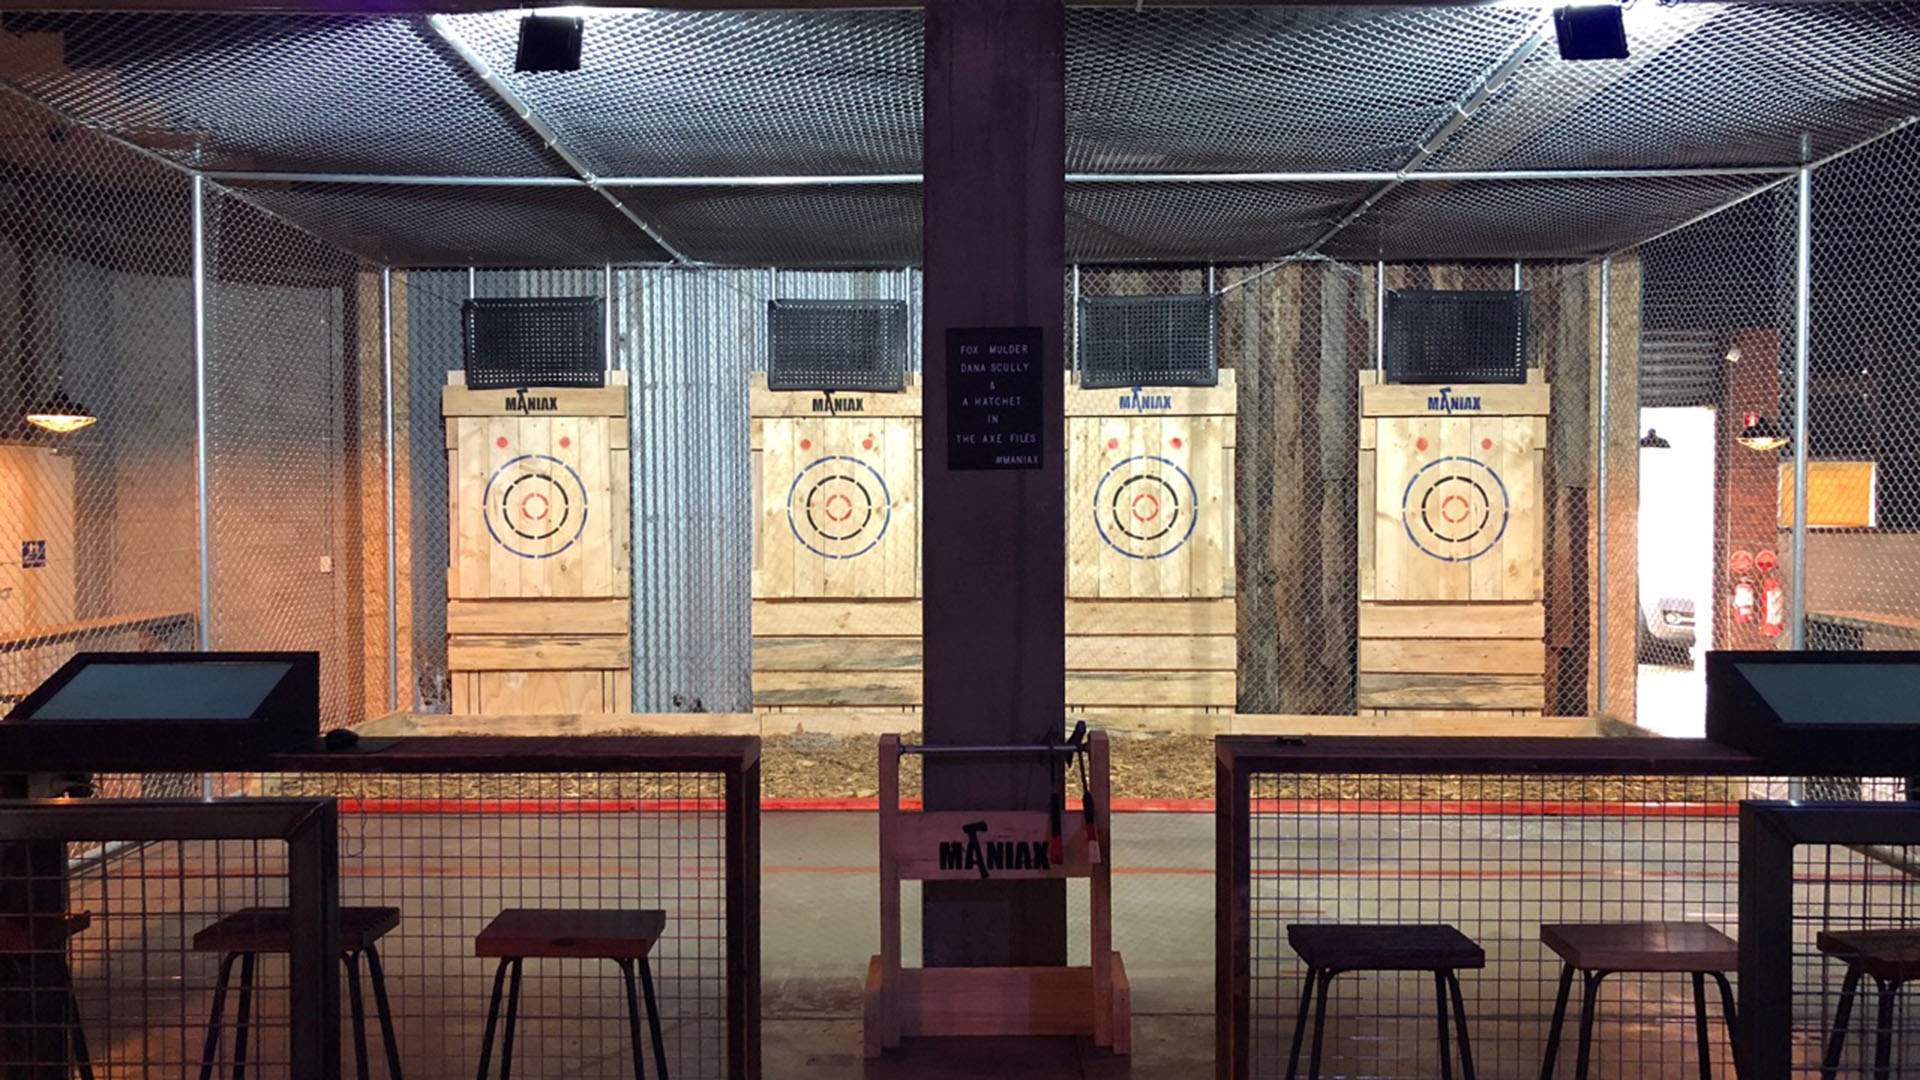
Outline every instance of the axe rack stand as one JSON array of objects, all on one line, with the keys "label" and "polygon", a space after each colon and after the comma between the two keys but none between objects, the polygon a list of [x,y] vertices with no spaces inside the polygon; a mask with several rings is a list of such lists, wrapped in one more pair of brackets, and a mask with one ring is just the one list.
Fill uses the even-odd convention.
[{"label": "axe rack stand", "polygon": [[[1109,743],[1105,732],[1092,731],[1081,744],[1013,746],[903,746],[897,734],[883,735],[879,745],[879,848],[881,952],[870,960],[864,991],[864,1051],[872,1059],[910,1036],[1086,1036],[1117,1054],[1129,1053],[1131,1032],[1130,988],[1122,961],[1112,945]],[[908,968],[902,967],[901,882],[982,879],[1020,880],[1084,877],[1089,880],[1090,965]],[[904,811],[900,804],[899,765],[903,754],[950,756],[1040,755],[1063,759],[1065,772],[1056,793],[1060,838],[1055,846],[1056,823],[1050,811]],[[1084,752],[1086,801],[1066,806],[1064,793],[1075,772],[1074,756]]]}]

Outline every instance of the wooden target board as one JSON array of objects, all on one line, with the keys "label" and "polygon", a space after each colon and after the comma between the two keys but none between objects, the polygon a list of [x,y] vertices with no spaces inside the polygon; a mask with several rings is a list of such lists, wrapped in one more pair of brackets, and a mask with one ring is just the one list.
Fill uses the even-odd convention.
[{"label": "wooden target board", "polygon": [[626,386],[618,374],[603,388],[533,388],[523,391],[467,390],[456,371],[443,392],[449,475],[448,667],[455,713],[538,714],[626,712],[630,707],[628,456]]},{"label": "wooden target board", "polygon": [[917,713],[921,698],[919,486],[920,482],[921,396],[917,384],[897,393],[835,393],[768,391],[763,376],[756,374],[750,397],[755,497],[753,663],[753,701],[758,711],[884,711]]},{"label": "wooden target board", "polygon": [[1435,386],[1377,384],[1374,372],[1361,373],[1359,550],[1359,666],[1357,702],[1362,714],[1447,711],[1475,717],[1540,714],[1544,705],[1543,508],[1541,499],[1549,392],[1547,384]]},{"label": "wooden target board", "polygon": [[1067,654],[1069,708],[1098,716],[1109,726],[1182,722],[1173,718],[1232,712],[1237,694],[1234,593],[1234,464],[1236,393],[1235,373],[1227,368],[1213,387],[1083,390],[1069,383],[1066,395],[1068,457]]}]

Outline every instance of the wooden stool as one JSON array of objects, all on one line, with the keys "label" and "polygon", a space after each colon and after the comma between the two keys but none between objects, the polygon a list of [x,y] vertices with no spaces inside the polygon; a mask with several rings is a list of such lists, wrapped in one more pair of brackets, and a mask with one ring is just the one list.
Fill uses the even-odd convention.
[{"label": "wooden stool", "polygon": [[1892,1076],[1892,1037],[1897,996],[1905,983],[1920,976],[1920,931],[1892,929],[1849,931],[1822,931],[1816,937],[1818,951],[1848,964],[1822,1066],[1822,1080],[1832,1080],[1837,1073],[1849,1019],[1862,975],[1872,976],[1878,988],[1878,1009],[1873,1074],[1877,1079]]},{"label": "wooden stool", "polygon": [[[235,959],[241,962],[239,1002],[235,1022],[234,1080],[245,1080],[255,961],[257,954],[285,954],[291,951],[291,917],[289,908],[258,907],[243,909],[199,931],[191,941],[194,951],[222,953],[200,1073],[201,1080],[211,1080],[219,1047],[227,991]],[[399,909],[391,907],[340,907],[339,942],[341,960],[346,969],[357,1077],[369,1080],[364,1010],[358,959],[364,952],[371,978],[390,1080],[401,1080],[402,1073],[383,972],[375,942],[399,925]]]},{"label": "wooden stool", "polygon": [[[1606,976],[1619,973],[1679,973],[1692,975],[1699,1068],[1702,1080],[1712,1080],[1704,981],[1709,975],[1718,983],[1730,1044],[1734,1039],[1735,1013],[1733,994],[1725,973],[1737,970],[1737,943],[1713,926],[1702,923],[1623,923],[1601,924],[1542,925],[1540,939],[1564,961],[1541,1074],[1542,1080],[1552,1079],[1575,971],[1584,979],[1584,997],[1576,1063],[1576,1078],[1583,1080],[1588,1076],[1594,1020],[1599,986]],[[1738,1076],[1739,1066],[1736,1053],[1734,1069]]]},{"label": "wooden stool", "polygon": [[73,1062],[84,1080],[94,1080],[94,1073],[72,984],[72,973],[66,957],[67,942],[90,926],[91,917],[89,912],[72,912],[58,915],[0,917],[0,956],[29,956],[50,953],[57,956],[55,978],[58,992],[64,997],[67,1020],[71,1034]]},{"label": "wooden stool", "polygon": [[636,1080],[645,1080],[634,969],[637,964],[644,996],[655,1064],[660,1080],[669,1080],[660,1018],[648,959],[649,953],[665,930],[665,912],[658,910],[587,910],[509,909],[501,911],[475,939],[476,957],[499,958],[483,1038],[477,1080],[487,1080],[505,976],[512,971],[502,1043],[501,1080],[510,1075],[523,961],[527,958],[609,959],[616,963],[625,978],[631,1051]]},{"label": "wooden stool", "polygon": [[[1481,947],[1450,925],[1330,925],[1292,924],[1287,927],[1289,945],[1309,967],[1286,1072],[1289,1080],[1295,1077],[1310,1004],[1314,1006],[1313,1036],[1308,1073],[1310,1080],[1319,1080],[1328,991],[1335,976],[1352,971],[1427,971],[1434,975],[1442,1080],[1452,1080],[1453,1064],[1449,1043],[1448,1000],[1450,995],[1459,1042],[1461,1067],[1465,1080],[1476,1080],[1458,971],[1485,967],[1485,955]],[[1317,982],[1318,1002],[1314,1005]]]}]

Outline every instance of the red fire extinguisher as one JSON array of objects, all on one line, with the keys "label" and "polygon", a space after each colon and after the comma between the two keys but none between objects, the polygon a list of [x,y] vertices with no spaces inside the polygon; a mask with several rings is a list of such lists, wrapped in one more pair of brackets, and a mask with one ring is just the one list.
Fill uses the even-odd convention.
[{"label": "red fire extinguisher", "polygon": [[1766,637],[1779,637],[1785,629],[1786,609],[1783,586],[1772,572],[1777,566],[1777,556],[1772,550],[1762,550],[1755,558],[1755,568],[1766,575],[1761,584],[1761,616],[1759,629]]},{"label": "red fire extinguisher", "polygon": [[1753,566],[1753,555],[1743,550],[1735,550],[1730,559],[1730,569],[1736,578],[1730,596],[1730,605],[1735,622],[1741,624],[1752,622],[1754,617],[1755,595],[1753,581],[1749,573]]}]

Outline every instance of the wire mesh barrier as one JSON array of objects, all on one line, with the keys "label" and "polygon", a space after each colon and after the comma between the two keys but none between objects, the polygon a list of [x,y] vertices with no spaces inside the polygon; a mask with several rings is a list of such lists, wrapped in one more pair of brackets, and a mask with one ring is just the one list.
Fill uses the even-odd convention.
[{"label": "wire mesh barrier", "polygon": [[1742,1062],[1754,1076],[1902,1076],[1912,1072],[1920,1018],[1906,986],[1915,976],[1920,937],[1914,922],[1919,896],[1920,807],[1913,804],[1752,802],[1741,807],[1740,896],[1742,937]]},{"label": "wire mesh barrier", "polygon": [[[1316,1055],[1324,1075],[1441,1076],[1443,1054],[1469,1055],[1481,1077],[1550,1077],[1549,1058],[1568,1076],[1582,1059],[1595,1077],[1693,1077],[1704,1060],[1719,1075],[1732,1075],[1731,994],[1743,984],[1735,937],[1741,921],[1741,799],[1795,797],[1906,798],[1903,780],[1768,777],[1755,759],[1700,742],[1622,740],[1315,740],[1304,746],[1277,745],[1271,740],[1223,739],[1219,748],[1219,1076],[1303,1076]],[[1796,863],[1796,910],[1830,926],[1899,924],[1914,882],[1896,860],[1844,856],[1832,866]],[[1466,939],[1466,954],[1450,960],[1383,955],[1368,931],[1405,925],[1451,927]],[[1838,993],[1841,968],[1802,963],[1795,993],[1809,1002]],[[1443,967],[1458,979],[1459,998],[1439,1003],[1433,973]],[[1349,935],[1331,962],[1313,934]],[[1321,984],[1306,964],[1339,972]]]},{"label": "wire mesh barrier", "polygon": [[[360,992],[347,985],[345,1016],[354,1023],[346,1055],[399,1061],[408,1077],[470,1077],[487,1044],[499,1064],[511,1043],[516,1077],[630,1076],[635,1052],[654,1069],[654,1020],[671,1077],[735,1080],[758,1075],[757,744],[752,740],[405,739],[369,755],[284,755],[266,772],[209,776],[216,791],[267,797],[324,796],[337,800],[343,953],[364,942]],[[526,935],[509,997],[497,994],[503,956],[482,944],[504,911],[533,911],[558,925],[585,912],[661,913],[661,926],[626,941],[571,948],[566,938],[587,933],[576,926]],[[207,863],[213,876],[248,873],[246,864]],[[120,790],[154,778],[101,778]],[[628,988],[646,985],[646,999],[629,1001]]]},{"label": "wire mesh barrier", "polygon": [[[338,941],[331,924],[337,886],[335,811],[329,799],[273,799],[130,803],[60,800],[0,803],[0,1057],[10,1078],[61,1080],[69,1076],[193,1075],[198,1071],[322,1080],[339,1075]],[[269,954],[239,956],[221,936],[262,909],[277,912],[280,946]]]}]

